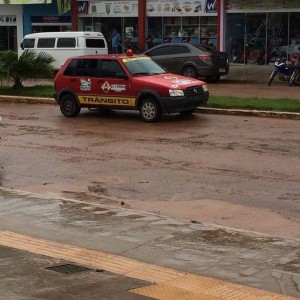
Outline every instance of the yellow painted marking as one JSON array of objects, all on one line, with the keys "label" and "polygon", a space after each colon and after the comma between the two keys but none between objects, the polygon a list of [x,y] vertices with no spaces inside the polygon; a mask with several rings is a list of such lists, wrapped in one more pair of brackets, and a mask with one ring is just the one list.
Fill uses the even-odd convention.
[{"label": "yellow painted marking", "polygon": [[99,105],[118,106],[132,107],[135,106],[136,99],[134,97],[108,96],[87,95],[81,96],[83,95],[79,95],[78,98],[80,103],[83,104]]},{"label": "yellow painted marking", "polygon": [[140,288],[130,291],[134,293],[162,300],[192,300],[196,299],[203,300],[291,300],[296,298],[290,297],[223,281],[201,276],[191,274],[142,262],[112,254],[96,251],[56,242],[28,236],[4,230],[0,230],[0,243],[1,245],[55,258],[61,259],[76,263],[85,266],[104,270],[129,277],[156,283],[157,284]]}]

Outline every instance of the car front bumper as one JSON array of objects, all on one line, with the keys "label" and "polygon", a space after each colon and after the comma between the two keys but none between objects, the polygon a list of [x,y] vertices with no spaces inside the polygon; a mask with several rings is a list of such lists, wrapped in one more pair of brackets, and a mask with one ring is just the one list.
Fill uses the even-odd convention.
[{"label": "car front bumper", "polygon": [[201,94],[196,96],[186,97],[187,96],[181,97],[165,97],[161,98],[161,105],[163,112],[168,113],[173,113],[186,111],[197,108],[197,107],[206,105],[209,97],[209,92],[204,92]]}]

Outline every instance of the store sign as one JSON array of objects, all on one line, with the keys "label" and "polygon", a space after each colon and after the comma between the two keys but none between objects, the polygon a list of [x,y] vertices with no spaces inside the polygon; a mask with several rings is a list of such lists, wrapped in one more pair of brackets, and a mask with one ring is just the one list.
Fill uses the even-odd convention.
[{"label": "store sign", "polygon": [[89,10],[89,2],[87,1],[77,1],[77,7],[78,13],[79,15],[84,14],[88,14]]},{"label": "store sign", "polygon": [[0,26],[3,25],[15,25],[16,23],[16,19],[17,19],[15,15],[0,15]]},{"label": "store sign", "polygon": [[52,0],[0,0],[0,5],[3,4],[51,4],[52,2]]},{"label": "store sign", "polygon": [[209,13],[217,13],[217,0],[206,0],[205,9],[206,12]]},{"label": "store sign", "polygon": [[104,17],[137,17],[138,15],[138,1],[136,0],[132,0],[134,1],[90,1],[89,4],[89,14],[91,14],[95,16]]},{"label": "store sign", "polygon": [[156,0],[148,0],[146,8],[147,12],[146,11],[147,16],[194,16],[205,15],[208,13],[216,13],[216,6],[217,0],[206,0],[184,1],[178,1],[162,0],[164,1]]},{"label": "store sign", "polygon": [[235,12],[248,10],[255,11],[266,11],[270,10],[275,11],[281,11],[285,9],[300,9],[300,1],[298,0],[276,0],[278,1],[270,0],[254,0],[250,1],[246,0],[226,0],[226,10],[230,12],[230,11]]}]

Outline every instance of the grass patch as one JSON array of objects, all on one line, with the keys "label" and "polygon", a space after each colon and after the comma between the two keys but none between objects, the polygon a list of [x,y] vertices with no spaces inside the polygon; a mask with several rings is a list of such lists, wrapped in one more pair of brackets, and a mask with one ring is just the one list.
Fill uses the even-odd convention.
[{"label": "grass patch", "polygon": [[[289,112],[300,112],[300,100],[294,99],[277,99],[259,98],[255,97],[251,98],[243,98],[224,96],[209,96],[208,107],[215,108],[221,108],[258,110],[278,111]],[[8,86],[0,86],[0,95],[32,96],[33,97],[46,97],[53,98],[54,90],[54,86],[38,85],[31,87],[25,87],[18,89],[14,89]]]},{"label": "grass patch", "polygon": [[0,86],[0,95],[22,96],[39,97],[46,97],[53,98],[54,90],[54,86],[38,85],[36,86],[19,88],[15,89],[10,86]]},{"label": "grass patch", "polygon": [[300,100],[295,99],[283,98],[276,99],[260,98],[255,97],[251,98],[243,98],[223,96],[209,96],[208,107],[215,108],[222,108],[239,109],[262,110],[274,111],[295,112],[300,112]]}]

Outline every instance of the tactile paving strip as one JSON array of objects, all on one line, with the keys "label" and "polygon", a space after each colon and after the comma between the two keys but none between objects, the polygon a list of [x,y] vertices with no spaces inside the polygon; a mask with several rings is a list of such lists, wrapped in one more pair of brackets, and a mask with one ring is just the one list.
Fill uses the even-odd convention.
[{"label": "tactile paving strip", "polygon": [[211,278],[189,274],[181,277],[164,283],[140,288],[132,290],[132,292],[141,295],[150,297],[161,300],[203,300],[281,300],[294,299],[293,297],[289,297],[257,289],[244,286],[223,281]]},{"label": "tactile paving strip", "polygon": [[129,277],[156,283],[156,284],[133,290],[130,292],[162,300],[192,300],[196,299],[203,300],[296,300],[296,298],[290,297],[261,290],[210,278],[186,273],[163,267],[157,266],[120,256],[93,250],[78,247],[28,236],[8,231],[0,230],[0,244],[6,246],[50,257],[59,258],[85,266],[101,269]]}]

